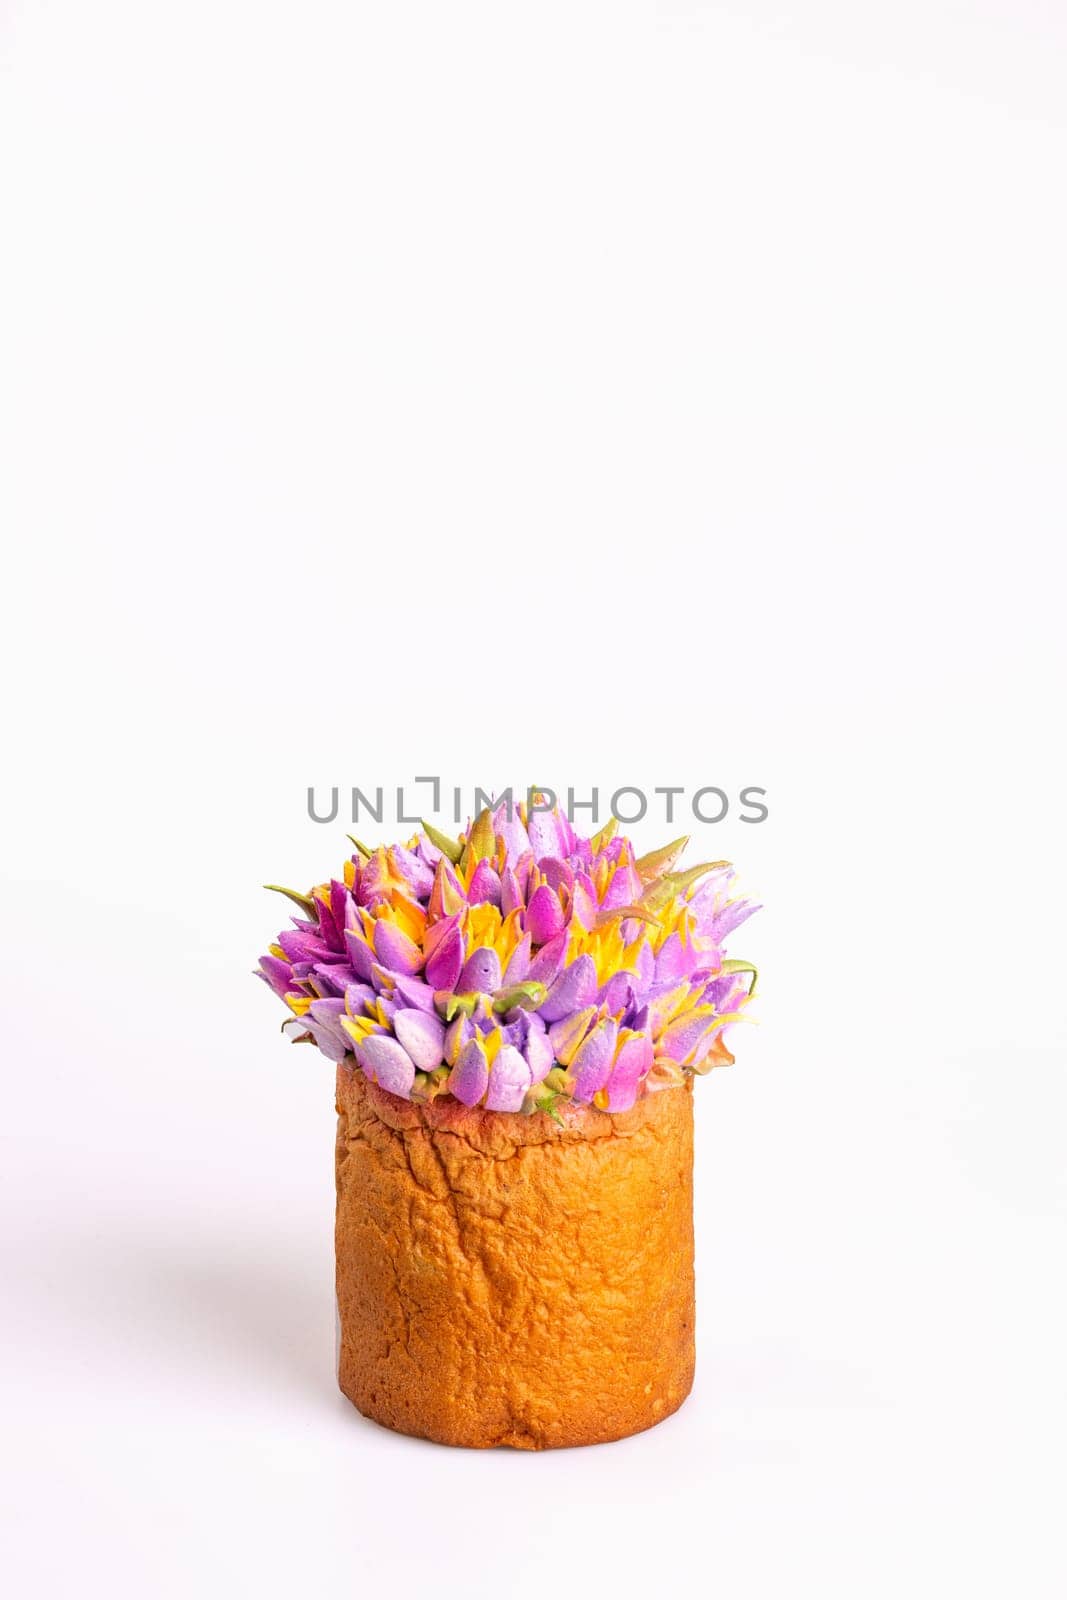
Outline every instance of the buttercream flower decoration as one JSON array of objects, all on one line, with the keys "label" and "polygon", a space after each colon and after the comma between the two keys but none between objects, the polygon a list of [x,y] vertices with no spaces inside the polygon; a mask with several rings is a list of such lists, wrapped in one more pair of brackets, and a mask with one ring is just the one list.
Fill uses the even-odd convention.
[{"label": "buttercream flower decoration", "polygon": [[545,1111],[556,1116],[566,1100],[620,1113],[644,1093],[681,1086],[690,1075],[733,1060],[723,1037],[751,998],[757,974],[750,962],[725,958],[724,940],[759,907],[732,895],[733,868],[721,861],[677,869],[686,838],[639,858],[613,821],[591,838],[580,837],[559,809],[533,807],[485,809],[455,841],[428,824],[405,844],[371,849],[358,842],[341,875],[303,894],[271,884],[300,908],[261,961],[258,973],[293,1013],[282,1030],[338,1062],[351,1057],[368,1078],[395,1095],[422,1102],[447,1093],[467,1106],[505,1112]]}]

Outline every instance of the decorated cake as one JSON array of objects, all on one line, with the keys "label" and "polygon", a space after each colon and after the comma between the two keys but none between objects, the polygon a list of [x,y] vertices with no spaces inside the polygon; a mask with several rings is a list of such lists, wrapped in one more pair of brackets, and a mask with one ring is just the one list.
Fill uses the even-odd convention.
[{"label": "decorated cake", "polygon": [[358,841],[340,876],[303,893],[284,889],[299,911],[260,962],[260,974],[289,1008],[283,1031],[337,1063],[336,1242],[340,1388],[364,1414],[393,1429],[449,1444],[537,1449],[608,1441],[645,1429],[678,1409],[691,1388],[694,1363],[692,1175],[692,1078],[732,1059],[724,1037],[751,997],[756,969],[724,954],[724,941],[757,907],[733,893],[733,869],[724,861],[679,868],[684,838],[640,858],[613,822],[588,839],[534,794],[528,803],[485,809],[456,840],[427,825],[405,844],[371,849]]}]

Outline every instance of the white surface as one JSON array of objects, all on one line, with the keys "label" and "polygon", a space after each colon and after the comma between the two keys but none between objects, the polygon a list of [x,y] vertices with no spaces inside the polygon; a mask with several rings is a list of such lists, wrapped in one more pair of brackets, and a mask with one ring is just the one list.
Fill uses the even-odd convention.
[{"label": "white surface", "polygon": [[[10,1591],[19,1595],[548,1594],[710,1592],[733,1597],[1063,1594],[1064,1121],[1062,652],[1065,400],[1064,13],[1041,3],[408,5],[54,4],[5,7],[2,84],[4,691],[3,1436]],[[430,771],[467,785],[504,780],[766,785],[770,820],[697,831],[692,856],[732,854],[768,908],[734,944],[764,969],[760,1027],[738,1035],[739,1065],[699,1085],[699,1374],[692,1401],[667,1425],[619,1446],[535,1457],[444,1452],[364,1424],[333,1387],[331,1067],[281,1042],[279,1009],[247,973],[280,918],[263,880],[311,881],[340,861],[343,833],[305,819],[306,784],[397,783]]]}]

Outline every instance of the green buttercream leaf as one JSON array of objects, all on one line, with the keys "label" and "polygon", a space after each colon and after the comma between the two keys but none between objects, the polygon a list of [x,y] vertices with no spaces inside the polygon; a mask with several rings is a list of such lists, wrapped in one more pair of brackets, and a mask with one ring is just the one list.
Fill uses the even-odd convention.
[{"label": "green buttercream leaf", "polygon": [[598,855],[614,837],[618,828],[618,821],[613,815],[600,831],[590,840],[593,856]]},{"label": "green buttercream leaf", "polygon": [[493,1010],[500,1015],[517,1007],[526,1010],[535,1010],[544,1003],[548,990],[544,983],[529,980],[511,985],[498,991],[493,1000]]},{"label": "green buttercream leaf", "polygon": [[286,887],[274,884],[269,884],[262,886],[267,890],[284,895],[306,912],[315,920],[318,915],[318,909],[312,897]]},{"label": "green buttercream leaf", "polygon": [[547,1115],[560,1126],[564,1126],[556,1105],[563,1096],[559,1090],[549,1087],[547,1079],[541,1083],[532,1087],[526,1094],[522,1108],[523,1112],[528,1115],[541,1112]]},{"label": "green buttercream leaf", "polygon": [[689,841],[689,836],[684,836],[667,845],[644,855],[635,861],[635,867],[643,883],[650,884],[672,868],[683,852]]},{"label": "green buttercream leaf", "polygon": [[722,962],[721,972],[725,974],[750,973],[753,977],[748,992],[749,998],[755,993],[758,979],[758,970],[752,963],[738,959],[727,959]]},{"label": "green buttercream leaf", "polygon": [[458,841],[454,840],[423,819],[421,824],[424,832],[431,842],[453,865],[458,864],[463,853],[463,845]]},{"label": "green buttercream leaf", "polygon": [[655,881],[641,897],[641,904],[654,912],[663,911],[674,901],[684,895],[687,890],[703,876],[710,872],[731,866],[728,861],[716,861],[697,865],[680,872],[667,874]]},{"label": "green buttercream leaf", "polygon": [[598,929],[615,920],[630,918],[636,918],[658,926],[658,918],[647,904],[643,895],[642,902],[609,909],[598,914],[595,925]]},{"label": "green buttercream leaf", "polygon": [[437,999],[437,1009],[446,1022],[451,1022],[458,1015],[462,1014],[471,1016],[477,1007],[480,997],[477,993],[460,994],[452,993]]}]

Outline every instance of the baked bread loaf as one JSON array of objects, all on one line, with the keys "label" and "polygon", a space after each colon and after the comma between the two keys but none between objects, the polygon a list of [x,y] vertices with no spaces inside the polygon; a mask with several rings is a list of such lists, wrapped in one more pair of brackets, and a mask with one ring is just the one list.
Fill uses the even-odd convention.
[{"label": "baked bread loaf", "polygon": [[618,1115],[576,1104],[565,1109],[561,1126],[546,1115],[500,1114],[441,1097],[421,1106],[386,1092],[345,1062],[337,1070],[337,1295],[340,1323],[339,1386],[362,1413],[393,1429],[452,1445],[538,1449],[609,1441],[646,1429],[676,1410],[690,1391],[695,1364],[692,1200],[692,1096],[690,1086],[645,1095]]}]

